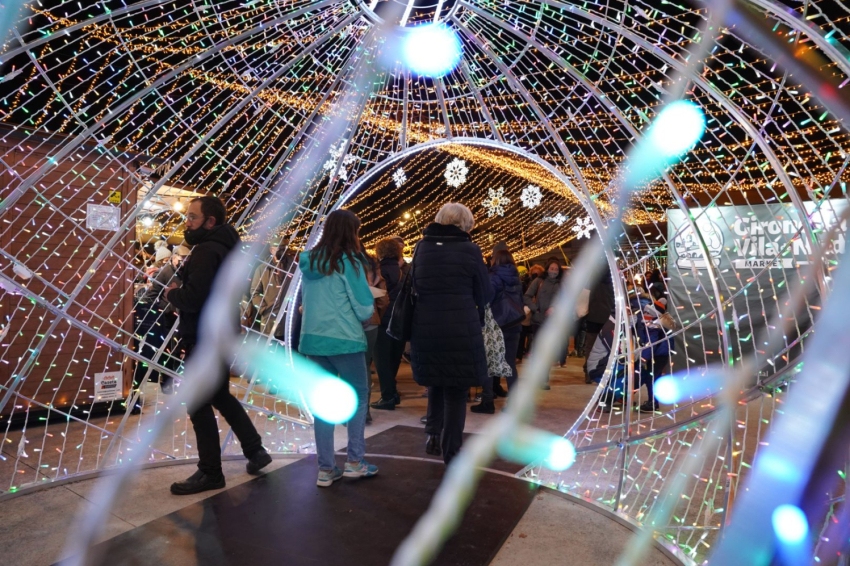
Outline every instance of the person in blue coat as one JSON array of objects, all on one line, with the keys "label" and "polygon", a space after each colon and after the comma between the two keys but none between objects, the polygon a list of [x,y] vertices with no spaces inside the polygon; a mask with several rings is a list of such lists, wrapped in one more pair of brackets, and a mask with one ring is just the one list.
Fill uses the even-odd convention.
[{"label": "person in blue coat", "polygon": [[[516,358],[522,325],[525,315],[523,308],[523,292],[518,270],[513,257],[506,245],[502,242],[495,247],[491,258],[489,274],[491,284],[494,290],[494,296],[491,306],[493,316],[503,333],[507,363],[511,370],[511,375],[503,376],[507,378],[508,391],[514,387],[517,379]],[[500,385],[501,376],[494,376],[491,380],[485,381],[482,391],[482,402],[470,408],[471,412],[491,414],[495,412],[494,396],[506,397],[508,393]]]},{"label": "person in blue coat", "polygon": [[417,295],[411,338],[411,357],[414,379],[421,385],[428,387],[428,406],[426,422],[426,453],[442,455],[446,465],[460,451],[465,422],[467,389],[482,385],[489,376],[482,328],[484,324],[485,308],[493,299],[493,290],[481,250],[471,239],[470,232],[474,225],[473,215],[468,208],[458,203],[447,203],[439,210],[434,222],[425,228],[423,240],[417,245],[412,264],[413,287]]},{"label": "person in blue coat", "polygon": [[334,453],[334,425],[316,418],[314,423],[319,469],[317,485],[326,488],[342,477],[370,477],[378,474],[378,468],[366,462],[364,430],[368,397],[368,371],[364,354],[368,348],[363,324],[372,318],[374,310],[374,298],[369,288],[366,272],[368,260],[362,250],[359,238],[360,219],[348,210],[336,210],[327,216],[321,238],[314,248],[301,254],[298,264],[303,276],[302,303],[303,311],[299,345],[299,351],[327,371],[349,383],[357,394],[357,409],[347,426],[348,436],[347,461],[343,471],[336,467]]},{"label": "person in blue coat", "polygon": [[654,412],[659,408],[654,396],[654,383],[657,378],[665,374],[669,364],[670,354],[670,340],[658,319],[663,313],[663,307],[654,303],[649,295],[643,291],[638,291],[638,294],[630,299],[630,307],[635,316],[634,327],[635,338],[640,349],[640,382],[647,388],[647,400],[639,406],[639,412]]}]

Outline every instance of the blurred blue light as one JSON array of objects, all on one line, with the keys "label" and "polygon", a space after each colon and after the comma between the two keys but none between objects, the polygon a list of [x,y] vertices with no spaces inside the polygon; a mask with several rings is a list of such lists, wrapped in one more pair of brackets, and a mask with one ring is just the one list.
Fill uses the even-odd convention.
[{"label": "blurred blue light", "polygon": [[414,26],[404,38],[402,45],[402,57],[404,62],[410,70],[418,75],[435,78],[441,77],[449,73],[459,64],[462,53],[461,43],[455,31],[447,25],[440,23]]},{"label": "blurred blue light", "polygon": [[723,386],[723,375],[719,370],[709,369],[703,375],[685,372],[659,378],[655,383],[654,390],[654,396],[660,403],[669,404],[677,403],[714,394],[720,391]]},{"label": "blurred blue light", "polygon": [[679,401],[680,397],[678,384],[678,380],[672,376],[665,376],[657,380],[654,386],[654,396],[660,403],[669,404],[673,404]]},{"label": "blurred blue light", "polygon": [[569,468],[575,462],[576,456],[576,452],[572,443],[563,437],[558,437],[552,441],[549,449],[549,453],[544,462],[546,467],[554,471],[563,471]]},{"label": "blurred blue light", "polygon": [[798,545],[802,543],[807,539],[809,531],[807,519],[805,515],[799,507],[787,503],[776,508],[772,515],[772,522],[773,528],[778,539],[783,545]]},{"label": "blurred blue light", "polygon": [[289,356],[282,347],[269,348],[257,343],[245,343],[238,357],[246,366],[246,375],[255,372],[259,382],[271,385],[275,391],[275,396],[295,404],[304,404],[315,417],[332,424],[340,424],[349,421],[354,415],[358,406],[358,397],[351,385],[325,370],[314,362],[296,353]]},{"label": "blurred blue light", "polygon": [[334,377],[322,377],[315,380],[311,387],[305,391],[308,405],[314,416],[328,423],[337,424],[348,422],[355,414],[358,401],[356,392],[348,383]]},{"label": "blurred blue light", "polygon": [[665,159],[669,159],[679,157],[693,147],[702,136],[706,126],[705,116],[701,108],[691,101],[680,100],[671,103],[664,107],[655,119],[648,132],[647,141],[658,154]]}]

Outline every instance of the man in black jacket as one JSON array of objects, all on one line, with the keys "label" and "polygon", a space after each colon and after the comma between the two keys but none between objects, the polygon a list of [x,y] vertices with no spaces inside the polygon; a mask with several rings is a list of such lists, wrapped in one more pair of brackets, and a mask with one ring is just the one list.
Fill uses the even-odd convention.
[{"label": "man in black jacket", "polygon": [[[615,306],[613,285],[610,270],[606,267],[594,286],[590,288],[590,292],[588,304],[588,311],[585,317],[585,328],[586,332],[583,351],[580,356],[587,358],[592,350],[599,334]],[[586,358],[584,365],[585,383],[591,383],[592,379],[590,375],[591,368]]]},{"label": "man in black jacket", "polygon": [[[190,357],[198,342],[200,317],[210,295],[214,280],[227,255],[241,243],[235,228],[225,222],[226,210],[220,199],[210,196],[192,199],[187,211],[184,236],[187,243],[194,248],[180,271],[182,283],[179,287],[175,284],[167,290],[166,298],[180,313],[178,333],[185,358]],[[171,485],[171,492],[176,495],[186,495],[226,487],[222,470],[219,429],[213,410],[214,406],[229,424],[240,443],[244,454],[249,461],[246,466],[247,473],[254,474],[271,462],[271,458],[262,445],[262,440],[242,405],[229,391],[229,367],[222,362],[216,381],[215,393],[189,414],[195,432],[199,456],[198,471],[186,480]],[[236,323],[234,309],[234,328]]]}]

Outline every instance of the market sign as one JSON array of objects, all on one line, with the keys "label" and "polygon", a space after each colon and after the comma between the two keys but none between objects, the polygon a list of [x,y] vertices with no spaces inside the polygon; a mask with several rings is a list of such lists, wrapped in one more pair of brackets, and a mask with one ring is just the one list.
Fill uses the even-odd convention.
[{"label": "market sign", "polygon": [[[722,361],[723,335],[729,346],[728,357],[734,363],[752,350],[759,337],[764,336],[765,327],[806,277],[819,276],[808,274],[807,267],[829,230],[834,226],[847,203],[841,198],[816,203],[804,202],[805,214],[800,214],[793,204],[774,204],[715,207],[690,210],[691,223],[685,213],[677,209],[667,211],[669,252],[668,263],[668,284],[671,306],[687,328],[676,341],[673,358],[675,372]],[[811,324],[811,316],[819,307],[820,295],[816,291],[810,294],[805,312],[798,313],[795,322],[785,336],[785,350],[800,348],[799,338]],[[825,247],[827,259],[835,259],[844,254],[846,245],[846,225],[841,225]],[[718,302],[726,303],[719,314],[715,309]]]}]

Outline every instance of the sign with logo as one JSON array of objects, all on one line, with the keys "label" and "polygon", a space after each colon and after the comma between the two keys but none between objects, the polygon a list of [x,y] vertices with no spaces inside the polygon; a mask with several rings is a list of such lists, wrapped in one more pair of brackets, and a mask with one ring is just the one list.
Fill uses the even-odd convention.
[{"label": "sign with logo", "polygon": [[[823,202],[820,207],[811,202],[804,203],[806,216],[801,218],[795,206],[788,204],[716,207],[708,209],[692,209],[696,232],[680,210],[668,210],[668,231],[671,237],[676,266],[680,269],[707,269],[709,260],[715,267],[732,267],[736,269],[791,269],[808,264],[813,247],[804,225],[809,224],[813,233],[820,238],[833,226],[846,204],[844,200],[836,199]],[[840,255],[844,253],[846,240],[846,226],[841,226],[829,244],[827,253]],[[702,249],[700,235],[708,253],[708,259]]]},{"label": "sign with logo", "polygon": [[95,374],[95,402],[114,401],[123,399],[122,382],[123,376],[121,371],[116,372],[104,372]]},{"label": "sign with logo", "polygon": [[109,194],[107,199],[109,203],[114,204],[120,204],[122,200],[122,195],[121,191],[117,190],[112,190]]},{"label": "sign with logo", "polygon": [[[832,199],[821,203],[805,202],[803,213],[791,204],[773,204],[717,207],[689,210],[690,219],[680,209],[668,210],[668,286],[670,305],[688,329],[677,338],[673,356],[675,372],[723,361],[723,347],[729,347],[725,355],[734,363],[753,350],[770,322],[805,277],[811,254],[820,247],[830,228],[834,227],[847,203],[844,199]],[[812,325],[806,308],[786,334],[784,348],[800,348],[798,338]],[[835,259],[844,254],[846,243],[846,226],[840,226],[824,247],[828,258]],[[816,291],[807,298],[810,306],[818,305],[820,298]],[[772,360],[776,369],[786,362],[781,359]]]},{"label": "sign with logo", "polygon": [[86,227],[90,230],[99,230],[116,231],[120,229],[120,211],[119,207],[92,204],[88,202],[87,206]]}]

